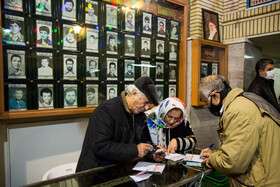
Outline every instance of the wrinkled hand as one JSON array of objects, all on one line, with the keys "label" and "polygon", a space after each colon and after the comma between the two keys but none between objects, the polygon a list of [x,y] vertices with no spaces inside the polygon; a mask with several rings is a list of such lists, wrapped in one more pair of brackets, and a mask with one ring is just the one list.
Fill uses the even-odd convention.
[{"label": "wrinkled hand", "polygon": [[208,148],[206,148],[202,150],[200,154],[200,155],[203,159],[204,161],[201,162],[204,163],[205,163],[207,167],[212,168],[213,166],[209,163],[209,159],[210,155],[214,152],[210,149]]},{"label": "wrinkled hand", "polygon": [[164,152],[164,153],[158,154],[153,154],[153,159],[157,162],[163,162],[165,159],[165,153],[167,150],[165,149],[159,149],[155,151],[155,153],[160,152]]},{"label": "wrinkled hand", "polygon": [[168,157],[169,153],[175,153],[177,149],[177,143],[176,139],[173,138],[170,142],[168,146],[167,155]]},{"label": "wrinkled hand", "polygon": [[141,143],[137,145],[138,153],[138,157],[143,157],[152,149],[152,145],[145,143]]}]

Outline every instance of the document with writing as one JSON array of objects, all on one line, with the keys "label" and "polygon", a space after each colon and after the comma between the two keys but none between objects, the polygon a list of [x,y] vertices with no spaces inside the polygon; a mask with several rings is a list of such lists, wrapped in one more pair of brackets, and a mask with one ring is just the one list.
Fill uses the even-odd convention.
[{"label": "document with writing", "polygon": [[186,154],[184,160],[187,161],[196,162],[200,162],[200,163],[204,160],[199,156],[201,155],[195,154]]},{"label": "document with writing", "polygon": [[155,172],[157,172],[162,173],[165,167],[165,164],[160,163],[156,163],[148,162],[139,161],[134,167],[133,170],[140,171]]},{"label": "document with writing", "polygon": [[180,154],[176,153],[170,153],[169,155],[164,158],[167,159],[174,161],[178,161],[181,160],[185,158],[185,155]]}]

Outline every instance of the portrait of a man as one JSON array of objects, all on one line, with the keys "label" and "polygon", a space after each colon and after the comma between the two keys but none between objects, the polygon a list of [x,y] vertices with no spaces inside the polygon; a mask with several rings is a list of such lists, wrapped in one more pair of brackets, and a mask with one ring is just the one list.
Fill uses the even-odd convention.
[{"label": "portrait of a man", "polygon": [[68,58],[67,60],[66,58],[65,65],[66,69],[65,70],[65,76],[76,76],[76,74],[74,70],[74,65],[75,63],[73,59]]},{"label": "portrait of a man", "polygon": [[87,34],[86,47],[86,51],[93,52],[98,52],[98,30],[87,28]]},{"label": "portrait of a man", "polygon": [[178,40],[179,36],[179,32],[178,27],[179,27],[179,23],[175,21],[171,21],[171,28],[170,35],[171,39]]},{"label": "portrait of a man", "polygon": [[117,80],[117,66],[115,61],[110,61],[110,59],[107,59],[107,64],[108,62],[107,69],[107,79],[112,80]]},{"label": "portrait of a man", "polygon": [[202,9],[203,23],[204,35],[204,39],[206,39],[220,42],[219,30],[218,13],[213,12],[208,10]]},{"label": "portrait of a man", "polygon": [[151,30],[152,24],[152,14],[146,13],[144,11],[143,16],[143,33],[147,34],[151,34],[152,32],[152,28]]},{"label": "portrait of a man", "polygon": [[4,3],[4,8],[7,9],[13,10],[16,11],[21,11],[21,12],[23,11],[22,4],[22,0],[5,0]]},{"label": "portrait of a man", "polygon": [[166,33],[166,19],[158,17],[158,33],[157,31],[158,35],[158,36],[163,37],[165,37]]},{"label": "portrait of a man", "polygon": [[107,42],[106,49],[107,53],[112,54],[117,54],[117,33],[111,32],[107,32]]},{"label": "portrait of a man", "polygon": [[64,27],[63,28],[63,49],[72,49],[76,50],[77,48],[77,41],[76,36],[74,32],[74,29],[70,26],[66,26]]},{"label": "portrait of a man", "polygon": [[128,10],[130,11],[126,11],[125,24],[125,30],[131,31],[135,31],[135,10]]},{"label": "portrait of a man", "polygon": [[96,88],[92,87],[87,87],[86,94],[87,94],[87,98],[86,102],[87,106],[94,106],[98,104],[98,91],[96,91]]},{"label": "portrait of a man", "polygon": [[109,27],[117,28],[117,8],[118,7],[107,4],[106,7],[106,26]]},{"label": "portrait of a man", "polygon": [[134,61],[127,60],[126,62],[125,60],[125,80],[134,80],[134,67],[133,63]]},{"label": "portrait of a man", "polygon": [[88,69],[86,73],[86,76],[89,77],[98,77],[98,70],[99,72],[98,67],[98,62],[96,60],[92,59],[93,60],[88,60],[87,63],[88,63],[87,65]]},{"label": "portrait of a man", "polygon": [[156,58],[161,59],[165,58],[164,57],[164,41],[157,40],[156,44],[157,42],[156,54]]},{"label": "portrait of a man", "polygon": [[44,88],[39,88],[39,108],[44,109],[49,108],[53,108],[53,93],[52,88],[46,87]]},{"label": "portrait of a man", "polygon": [[218,64],[216,63],[212,63],[212,75],[218,75]]},{"label": "portrait of a man", "polygon": [[40,57],[40,62],[38,64],[38,77],[51,76],[52,78],[53,74],[52,63],[50,63],[50,58],[47,56],[42,56],[44,57]]},{"label": "portrait of a man", "polygon": [[162,101],[163,99],[163,84],[162,86],[158,86],[156,87],[157,91],[157,93],[159,101]]},{"label": "portrait of a man", "polygon": [[125,37],[126,42],[125,49],[125,55],[132,56],[136,55],[135,54],[135,49],[134,51],[135,47],[134,38],[132,37]]},{"label": "portrait of a man", "polygon": [[163,63],[157,63],[156,68],[156,79],[159,80],[163,80],[164,79],[163,68],[164,70],[163,66],[164,67]]},{"label": "portrait of a man", "polygon": [[150,51],[150,39],[148,40],[142,38],[142,40],[140,41],[142,41],[141,56],[146,57],[150,57],[151,52]]},{"label": "portrait of a man", "polygon": [[85,17],[85,23],[94,24],[98,25],[98,2],[89,0],[87,0],[86,3],[85,14],[86,12]]},{"label": "portrait of a man", "polygon": [[208,73],[208,64],[206,63],[201,63],[201,78],[203,78],[207,76],[208,75],[207,71]]},{"label": "portrait of a man", "polygon": [[173,60],[176,61],[177,59],[177,43],[170,42],[170,49],[169,56],[169,60]]},{"label": "portrait of a man", "polygon": [[150,62],[148,61],[142,61],[141,64],[141,76],[146,76],[150,77]]},{"label": "portrait of a man", "polygon": [[51,0],[36,0],[36,14],[41,15],[47,16],[51,16]]},{"label": "portrait of a man", "polygon": [[[37,34],[37,46],[42,47],[42,46],[51,47],[52,45],[52,41],[51,39],[52,37],[49,26],[45,25],[41,25],[39,28],[39,30]],[[38,27],[38,22],[37,25]]]},{"label": "portrait of a man", "polygon": [[117,97],[117,87],[115,86],[108,85],[107,88],[107,100],[111,99],[115,97]]},{"label": "portrait of a man", "polygon": [[10,62],[9,72],[9,76],[16,76],[25,75],[24,66],[25,64],[22,62],[25,60],[21,58],[23,57],[17,54],[12,54],[7,56],[10,56],[10,61],[8,58],[9,64]]},{"label": "portrait of a man", "polygon": [[5,23],[6,29],[10,30],[10,32],[4,32],[3,35],[3,39],[7,40],[7,42],[5,43],[12,44],[17,44],[22,45],[25,43],[24,32],[24,26],[23,28],[24,22],[24,18],[22,17],[15,16],[9,15],[5,15]]},{"label": "portrait of a man", "polygon": [[13,87],[9,87],[9,93],[10,97],[9,102],[9,109],[12,110],[17,110],[26,109],[26,100],[25,96],[26,88],[19,88]]},{"label": "portrait of a man", "polygon": [[76,0],[61,0],[63,5],[62,8],[62,19],[66,19],[74,21],[76,21]]},{"label": "portrait of a man", "polygon": [[172,81],[176,81],[176,65],[170,64],[169,69],[169,80]]},{"label": "portrait of a man", "polygon": [[174,87],[169,87],[169,97],[176,97],[176,88]]},{"label": "portrait of a man", "polygon": [[67,107],[77,106],[77,88],[75,87],[76,88],[70,87],[64,87],[64,107],[65,107],[69,106]]}]

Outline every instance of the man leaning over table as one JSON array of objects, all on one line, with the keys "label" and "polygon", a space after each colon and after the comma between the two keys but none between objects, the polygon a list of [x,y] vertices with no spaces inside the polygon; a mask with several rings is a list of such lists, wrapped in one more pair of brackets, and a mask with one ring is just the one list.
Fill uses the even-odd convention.
[{"label": "man leaning over table", "polygon": [[[140,77],[132,84],[127,86],[126,90],[122,92],[119,96],[109,100],[99,105],[90,116],[89,122],[84,140],[82,149],[77,167],[76,172],[87,170],[93,168],[98,167],[133,159],[138,157],[151,156],[155,161],[160,162],[164,160],[165,155],[161,155],[151,154],[152,145],[144,142],[151,142],[151,139],[148,128],[145,122],[146,118],[144,112],[149,109],[150,104],[158,105],[158,99],[155,86],[152,80],[148,77]],[[163,151],[163,149],[159,149],[155,152]]]}]

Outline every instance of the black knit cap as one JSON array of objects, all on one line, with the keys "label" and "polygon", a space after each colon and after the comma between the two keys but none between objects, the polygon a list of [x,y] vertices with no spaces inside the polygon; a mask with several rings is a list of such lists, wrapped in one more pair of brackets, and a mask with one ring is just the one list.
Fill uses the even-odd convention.
[{"label": "black knit cap", "polygon": [[151,78],[147,77],[148,76],[144,76],[139,78],[134,82],[134,84],[139,90],[145,94],[145,95],[149,100],[152,103],[156,106],[158,105],[158,97],[156,89],[154,83]]}]

